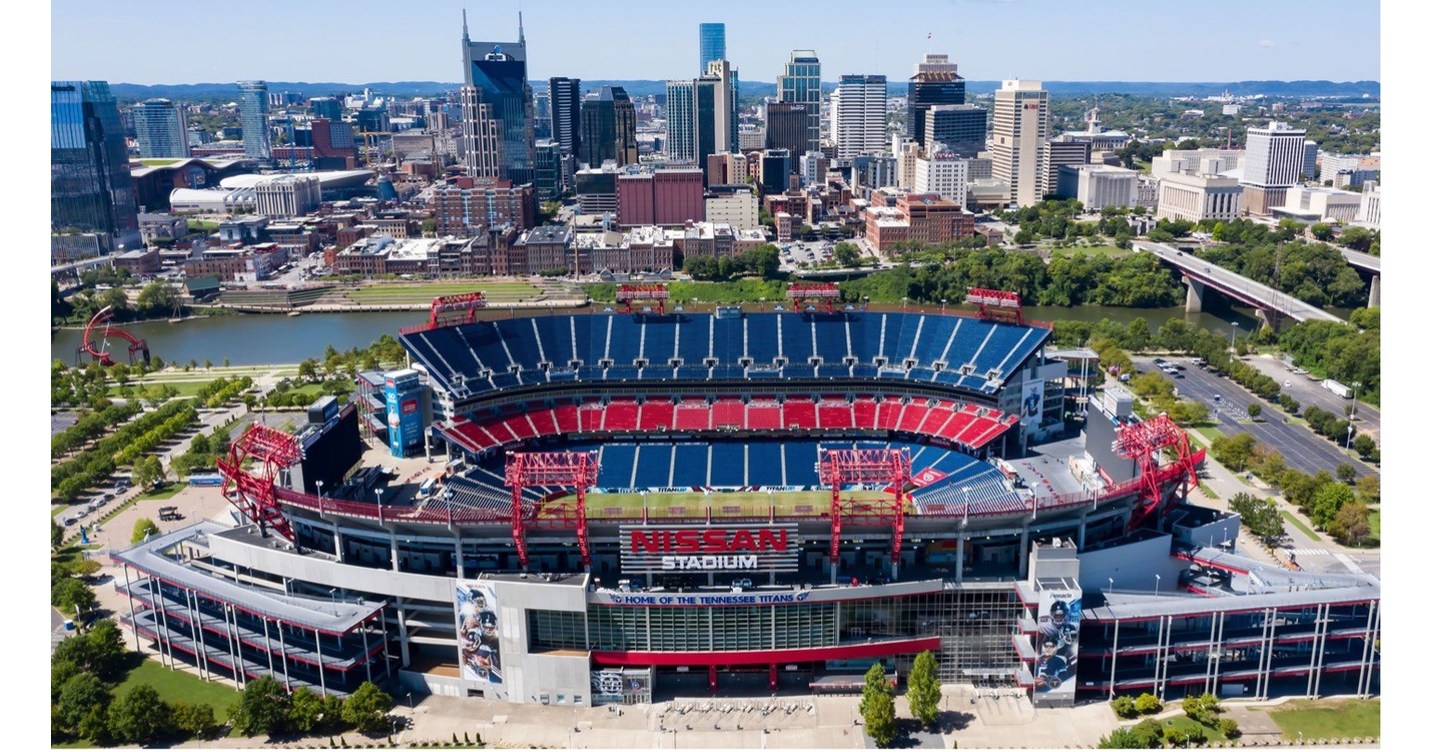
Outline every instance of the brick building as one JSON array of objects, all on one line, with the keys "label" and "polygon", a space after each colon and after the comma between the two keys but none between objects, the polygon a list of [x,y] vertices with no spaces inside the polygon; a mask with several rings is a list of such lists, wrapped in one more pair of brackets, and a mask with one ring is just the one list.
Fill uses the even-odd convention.
[{"label": "brick building", "polygon": [[481,233],[488,228],[511,224],[522,231],[534,227],[535,215],[533,188],[531,184],[515,185],[510,181],[493,178],[458,178],[447,185],[435,186],[433,202],[435,213],[436,231],[439,236],[471,237]]},{"label": "brick building", "polygon": [[628,174],[620,174],[617,181],[619,224],[624,227],[647,225],[675,226],[704,219],[703,171],[696,168],[678,168]]}]

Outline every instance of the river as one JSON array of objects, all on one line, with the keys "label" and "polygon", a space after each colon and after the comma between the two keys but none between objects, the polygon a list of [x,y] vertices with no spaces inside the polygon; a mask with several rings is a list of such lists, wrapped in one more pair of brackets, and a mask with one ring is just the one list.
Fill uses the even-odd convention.
[{"label": "river", "polygon": [[[328,344],[340,350],[366,346],[383,334],[397,335],[399,328],[425,322],[426,314],[421,311],[376,313],[365,312],[306,314],[296,317],[273,314],[231,315],[192,319],[174,323],[159,321],[125,325],[126,330],[146,340],[153,356],[183,364],[192,359],[201,364],[207,359],[218,365],[227,358],[232,365],[295,363],[310,357],[320,357]],[[1177,316],[1224,335],[1230,334],[1233,321],[1242,332],[1254,331],[1258,323],[1249,308],[1187,315],[1181,307],[1146,309],[1094,306],[1075,307],[1027,307],[1023,312],[1030,319],[1048,321],[1061,319],[1095,322],[1107,317],[1124,325],[1137,318],[1144,318],[1153,332],[1168,319]],[[83,335],[79,329],[52,332],[52,357],[71,365]],[[511,313],[497,308],[487,313],[491,316],[507,316]],[[1350,311],[1333,310],[1345,319]]]}]

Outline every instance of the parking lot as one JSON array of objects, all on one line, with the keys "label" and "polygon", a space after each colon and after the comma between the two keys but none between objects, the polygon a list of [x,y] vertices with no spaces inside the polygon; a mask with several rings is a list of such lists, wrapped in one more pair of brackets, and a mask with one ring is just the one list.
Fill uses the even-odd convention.
[{"label": "parking lot", "polygon": [[[1317,435],[1305,426],[1287,422],[1285,412],[1278,406],[1261,400],[1230,380],[1196,366],[1187,361],[1182,361],[1185,370],[1178,371],[1179,376],[1162,374],[1176,386],[1178,397],[1196,401],[1206,406],[1222,433],[1229,436],[1244,432],[1252,435],[1258,443],[1272,447],[1282,454],[1288,466],[1309,474],[1324,470],[1334,475],[1337,466],[1343,463],[1351,464],[1359,477],[1375,473],[1370,467],[1347,455],[1334,443]],[[1161,373],[1152,358],[1141,357],[1132,359],[1139,371]],[[1262,404],[1262,415],[1257,421],[1249,421],[1246,406],[1251,403]]]},{"label": "parking lot", "polygon": [[[1352,400],[1341,397],[1323,387],[1320,380],[1309,374],[1298,373],[1278,358],[1268,355],[1252,357],[1245,362],[1283,385],[1283,391],[1298,401],[1304,407],[1314,405],[1337,415],[1349,415],[1352,409]],[[1358,403],[1356,409],[1357,418],[1355,422],[1357,432],[1370,434],[1379,444],[1381,415],[1379,409],[1370,405]]]},{"label": "parking lot", "polygon": [[823,264],[830,260],[837,241],[821,240],[817,241],[799,241],[782,245],[780,260],[782,266],[791,267],[799,267],[805,264],[812,266]]}]

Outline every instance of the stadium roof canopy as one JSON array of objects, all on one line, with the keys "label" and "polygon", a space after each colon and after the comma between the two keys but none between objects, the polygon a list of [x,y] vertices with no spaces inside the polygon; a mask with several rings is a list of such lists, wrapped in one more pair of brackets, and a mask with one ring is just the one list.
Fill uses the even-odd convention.
[{"label": "stadium roof canopy", "polygon": [[344,170],[342,171],[325,171],[293,173],[245,174],[223,178],[220,182],[220,186],[227,189],[252,188],[262,182],[287,174],[296,174],[307,177],[319,178],[321,190],[329,190],[358,187],[363,185],[376,174],[370,170]]}]

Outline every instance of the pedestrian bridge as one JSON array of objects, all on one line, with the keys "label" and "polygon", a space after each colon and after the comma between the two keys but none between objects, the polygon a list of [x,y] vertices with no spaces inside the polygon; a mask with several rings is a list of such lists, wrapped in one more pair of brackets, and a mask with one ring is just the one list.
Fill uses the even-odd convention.
[{"label": "pedestrian bridge", "polygon": [[1201,312],[1203,297],[1208,289],[1213,289],[1241,303],[1254,307],[1264,323],[1275,328],[1280,316],[1301,322],[1309,320],[1342,321],[1339,317],[1277,290],[1167,245],[1145,241],[1133,241],[1135,250],[1155,255],[1162,263],[1179,269],[1188,287],[1187,312]]}]

